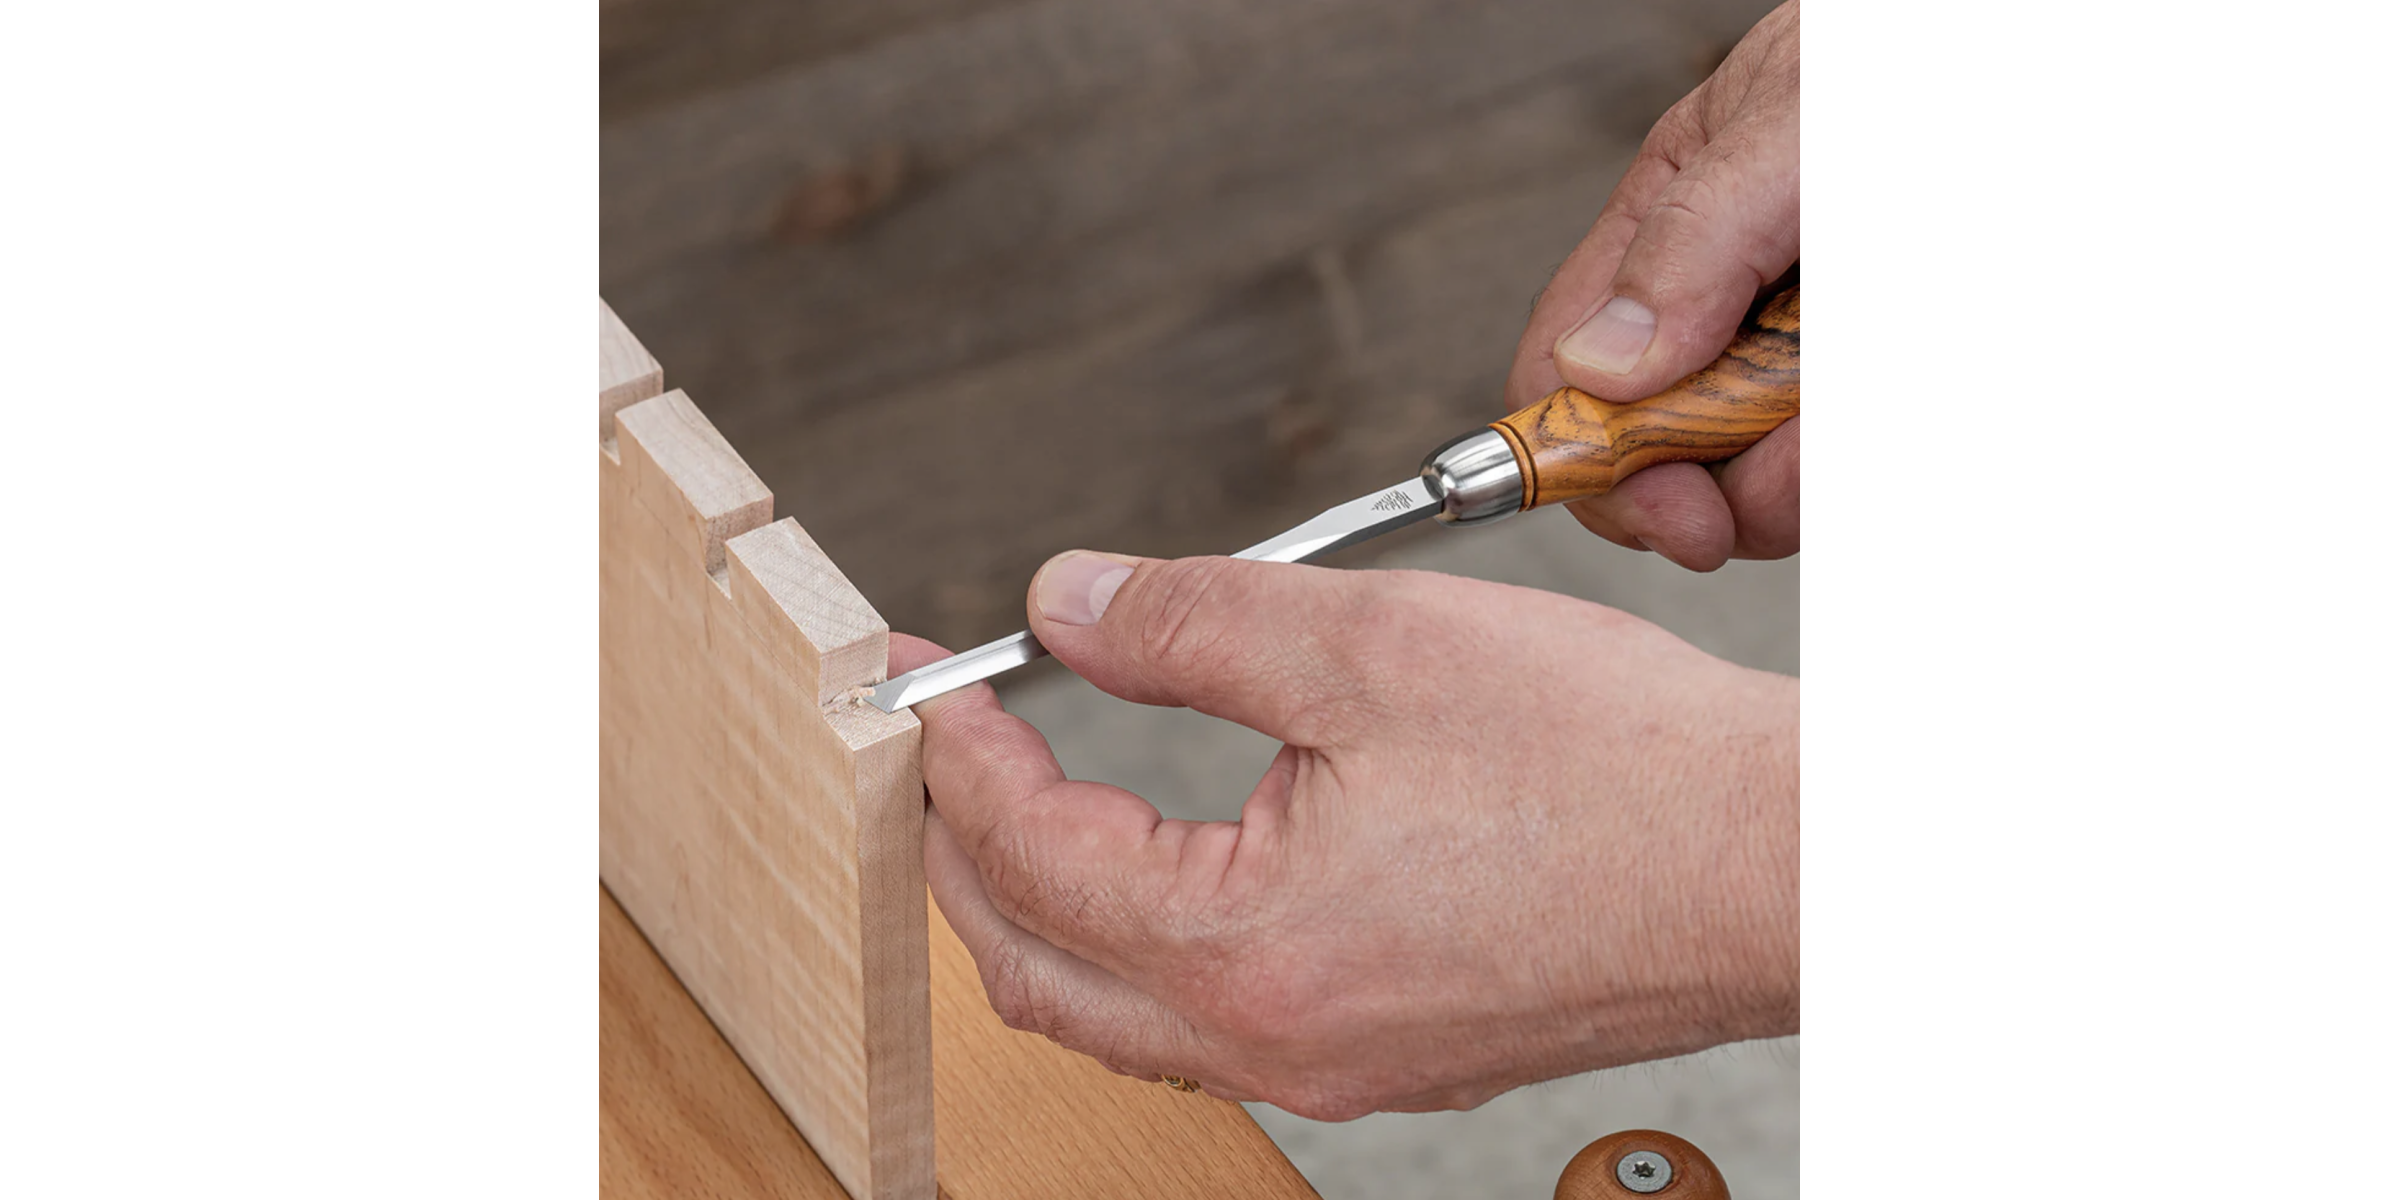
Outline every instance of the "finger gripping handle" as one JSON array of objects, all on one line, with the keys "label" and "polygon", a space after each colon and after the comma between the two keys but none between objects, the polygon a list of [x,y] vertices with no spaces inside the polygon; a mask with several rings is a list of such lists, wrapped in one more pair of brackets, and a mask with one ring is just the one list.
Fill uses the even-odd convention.
[{"label": "finger gripping handle", "polygon": [[1491,425],[1509,441],[1524,480],[1523,509],[1603,495],[1639,469],[1668,461],[1716,462],[1739,454],[1799,411],[1800,292],[1796,285],[1779,294],[1739,329],[1733,342],[1717,360],[1656,395],[1631,403],[1612,403],[1568,386]]}]

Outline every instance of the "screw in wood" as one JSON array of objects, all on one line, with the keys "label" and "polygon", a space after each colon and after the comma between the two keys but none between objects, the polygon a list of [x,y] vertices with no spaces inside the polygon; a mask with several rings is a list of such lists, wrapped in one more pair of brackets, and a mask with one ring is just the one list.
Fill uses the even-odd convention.
[{"label": "screw in wood", "polygon": [[1619,1183],[1629,1190],[1641,1194],[1656,1193],[1672,1183],[1673,1171],[1667,1159],[1653,1151],[1641,1150],[1628,1154],[1617,1162],[1615,1172]]}]

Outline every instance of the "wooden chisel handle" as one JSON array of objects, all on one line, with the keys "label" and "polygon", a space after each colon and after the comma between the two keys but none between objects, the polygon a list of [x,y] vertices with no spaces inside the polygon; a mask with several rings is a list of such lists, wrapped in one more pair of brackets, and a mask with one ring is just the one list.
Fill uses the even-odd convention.
[{"label": "wooden chisel handle", "polygon": [[1779,294],[1741,327],[1731,345],[1715,362],[1657,394],[1633,403],[1610,403],[1573,388],[1562,388],[1491,426],[1509,442],[1523,479],[1523,510],[1602,495],[1637,470],[1668,461],[1716,462],[1739,454],[1799,411],[1800,293],[1796,285]]}]

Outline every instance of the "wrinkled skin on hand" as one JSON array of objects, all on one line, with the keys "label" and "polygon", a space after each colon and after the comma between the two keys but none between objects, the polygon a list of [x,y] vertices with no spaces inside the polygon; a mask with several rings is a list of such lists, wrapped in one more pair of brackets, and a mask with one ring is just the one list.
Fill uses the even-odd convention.
[{"label": "wrinkled skin on hand", "polygon": [[[937,903],[977,960],[993,1006],[1004,1019],[1134,1076],[1189,1076],[1217,1097],[1262,1100],[1315,1119],[1474,1106],[1522,1083],[1797,1030],[1797,681],[1728,665],[1629,615],[1552,594],[1426,573],[1335,570],[1214,558],[1158,561],[1071,553],[1044,567],[1028,607],[1034,633],[1060,660],[1105,691],[1139,703],[1191,706],[1285,741],[1235,823],[1165,820],[1141,797],[1104,783],[1067,781],[1044,739],[980,685],[920,704],[929,797],[926,868]],[[931,643],[896,635],[890,667],[897,673],[942,656]]]},{"label": "wrinkled skin on hand", "polygon": [[[1780,5],[1749,32],[1712,76],[1659,120],[1594,224],[1542,293],[1519,345],[1503,397],[1511,412],[1568,383],[1605,400],[1628,402],[1653,395],[1714,360],[1727,346],[1752,302],[1796,267],[1799,253],[1799,5]],[[1609,494],[1567,506],[1587,528],[1618,545],[1656,551],[1688,569],[1713,571],[1731,558],[1785,558],[1799,549],[1799,418],[1793,418],[1738,457],[1710,466],[1687,463],[1656,465],[1627,479]],[[1655,330],[1635,361],[1624,361],[1625,343],[1601,339],[1601,353],[1579,352],[1574,332],[1618,298],[1648,313]]]},{"label": "wrinkled skin on hand", "polygon": [[[1797,1030],[1797,681],[1727,665],[1624,613],[1546,593],[1417,572],[1345,572],[1216,558],[1154,562],[1077,552],[1051,560],[1028,596],[1030,629],[1061,661],[1101,689],[1136,703],[1191,706],[1285,742],[1235,822],[1166,821],[1140,796],[1101,783],[1067,781],[1044,739],[980,685],[920,704],[929,811],[925,864],[936,901],[976,959],[998,1014],[1130,1075],[1183,1075],[1223,1098],[1264,1100],[1309,1118],[1470,1107],[1527,1082]],[[1596,223],[1539,299],[1506,385],[1512,411],[1567,382],[1615,402],[1651,396],[1721,353],[1753,300],[1798,260],[1798,11],[1789,3],[1762,21],[1709,80],[1661,119]],[[1798,419],[1725,464],[1653,466],[1573,512],[1600,535],[1700,570],[1798,550]],[[931,643],[895,636],[894,673],[943,656]]]}]

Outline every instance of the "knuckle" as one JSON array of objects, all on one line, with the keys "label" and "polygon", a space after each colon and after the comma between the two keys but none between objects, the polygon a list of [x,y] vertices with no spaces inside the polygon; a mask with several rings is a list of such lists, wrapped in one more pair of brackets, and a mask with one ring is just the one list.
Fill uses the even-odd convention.
[{"label": "knuckle", "polygon": [[1039,868],[1043,831],[1021,820],[997,826],[988,831],[971,851],[984,882],[986,895],[1000,915],[1014,925],[1031,930],[1054,930],[1079,922],[1097,897],[1091,886],[1065,883],[1052,873]]},{"label": "knuckle", "polygon": [[1038,902],[1038,885],[1028,873],[1018,868],[1017,843],[1022,837],[1009,828],[995,824],[968,849],[983,879],[985,892],[1002,916],[1014,921],[1031,905]]},{"label": "knuckle", "polygon": [[1652,288],[1670,288],[1681,280],[1682,272],[1678,269],[1707,238],[1714,204],[1703,186],[1685,177],[1663,191],[1636,229],[1629,251],[1629,258],[1637,248],[1655,255]]},{"label": "knuckle", "polygon": [[1687,221],[1699,226],[1710,225],[1724,210],[1724,197],[1711,172],[1696,170],[1682,173],[1662,191],[1655,205],[1656,212],[1669,221]]},{"label": "knuckle", "polygon": [[1679,170],[1693,153],[1707,142],[1707,137],[1701,118],[1706,99],[1702,89],[1695,89],[1670,106],[1650,128],[1637,152],[1637,159],[1655,159]]},{"label": "knuckle", "polygon": [[1146,583],[1140,621],[1135,633],[1139,650],[1149,661],[1194,667],[1205,666],[1225,643],[1220,621],[1214,619],[1223,602],[1234,560],[1223,558],[1182,559],[1157,569]]},{"label": "knuckle", "polygon": [[1710,146],[1708,160],[1686,171],[1662,190],[1637,227],[1629,251],[1647,262],[1654,290],[1713,304],[1747,299],[1768,283],[1796,251],[1796,189],[1774,173],[1754,166],[1765,161],[1750,134],[1734,131]]},{"label": "knuckle", "polygon": [[1046,985],[1038,978],[1039,972],[1022,946],[1005,941],[993,950],[978,967],[992,1009],[1010,1029],[1054,1037],[1056,1006],[1048,999]]},{"label": "knuckle", "polygon": [[1014,922],[1041,906],[1042,885],[1037,875],[1020,867],[1023,836],[1012,828],[995,827],[971,850],[983,877],[986,893],[1002,916]]}]

